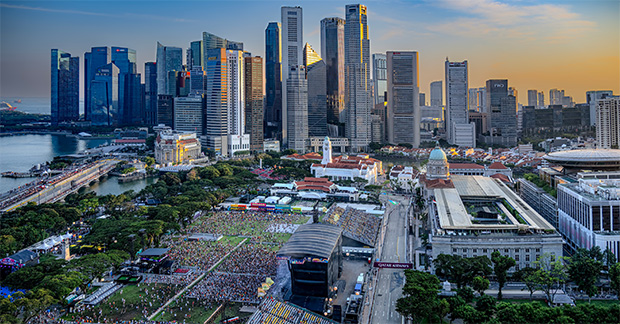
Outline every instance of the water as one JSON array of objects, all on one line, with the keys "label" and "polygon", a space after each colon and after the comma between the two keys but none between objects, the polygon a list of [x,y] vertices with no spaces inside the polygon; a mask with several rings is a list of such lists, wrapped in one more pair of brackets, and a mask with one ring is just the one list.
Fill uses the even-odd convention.
[{"label": "water", "polygon": [[[40,97],[23,98],[15,97],[1,97],[0,101],[4,101],[16,108],[17,111],[29,113],[40,114],[51,114],[51,107],[50,98]],[[17,103],[16,100],[21,100],[21,103]]]},{"label": "water", "polygon": [[[16,136],[4,136],[0,137],[0,172],[10,171],[27,172],[30,168],[36,164],[42,164],[53,159],[54,156],[58,156],[78,153],[87,149],[110,143],[111,139],[83,139],[62,135],[20,135]],[[111,177],[104,181],[92,187],[92,190],[103,195],[112,193],[118,194],[131,189],[138,191],[145,187],[146,185],[154,182],[154,179],[139,180],[118,185],[116,177]],[[10,178],[0,177],[0,193],[5,192],[19,186],[34,180],[34,178]]]}]

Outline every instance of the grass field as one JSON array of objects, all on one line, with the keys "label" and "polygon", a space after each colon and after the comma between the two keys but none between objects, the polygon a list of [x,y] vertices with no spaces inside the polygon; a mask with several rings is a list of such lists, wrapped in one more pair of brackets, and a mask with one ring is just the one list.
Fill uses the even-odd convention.
[{"label": "grass field", "polygon": [[166,310],[154,318],[154,320],[161,321],[173,321],[189,323],[204,323],[218,307],[218,305],[208,308],[204,306],[196,304],[195,300],[191,299],[185,299],[179,301],[179,300],[168,306]]},{"label": "grass field", "polygon": [[235,236],[230,236],[226,235],[219,241],[222,243],[227,244],[233,246],[230,248],[233,248],[244,240],[244,238]]},{"label": "grass field", "polygon": [[[620,304],[620,301],[618,300],[593,300],[589,303],[592,305],[605,306],[609,306],[613,305]],[[588,304],[588,301],[586,300],[576,300],[575,303],[576,305],[583,304]]]}]

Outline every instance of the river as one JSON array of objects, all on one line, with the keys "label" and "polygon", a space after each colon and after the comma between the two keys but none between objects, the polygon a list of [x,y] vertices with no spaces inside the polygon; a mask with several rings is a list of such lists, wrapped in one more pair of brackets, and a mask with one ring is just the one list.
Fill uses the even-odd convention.
[{"label": "river", "polygon": [[[56,156],[78,153],[86,149],[96,147],[102,144],[106,144],[110,143],[111,139],[83,139],[62,135],[19,135],[15,136],[4,136],[0,137],[0,172],[11,171],[26,172],[33,166],[37,164],[41,164],[51,160]],[[116,177],[109,177],[105,180],[87,189],[97,192],[98,195],[115,194],[119,194],[129,190],[139,191],[149,184],[154,183],[156,179],[145,179],[119,184]],[[20,178],[16,179],[12,178],[0,177],[0,193],[10,190],[33,180],[35,178]]]}]

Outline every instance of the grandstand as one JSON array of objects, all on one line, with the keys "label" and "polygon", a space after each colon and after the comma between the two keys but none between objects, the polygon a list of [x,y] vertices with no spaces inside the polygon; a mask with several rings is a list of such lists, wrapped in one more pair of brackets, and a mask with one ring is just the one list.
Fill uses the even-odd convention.
[{"label": "grandstand", "polygon": [[282,302],[273,298],[265,298],[259,306],[257,311],[251,316],[247,322],[247,324],[261,324],[265,323],[276,324],[335,324],[336,322],[321,316],[315,314],[301,307],[288,303]]},{"label": "grandstand", "polygon": [[327,216],[322,222],[335,225],[342,229],[342,235],[346,238],[356,241],[364,245],[373,247],[375,246],[381,223],[381,218],[366,212],[365,211],[350,207],[343,209],[335,204],[327,211]]}]

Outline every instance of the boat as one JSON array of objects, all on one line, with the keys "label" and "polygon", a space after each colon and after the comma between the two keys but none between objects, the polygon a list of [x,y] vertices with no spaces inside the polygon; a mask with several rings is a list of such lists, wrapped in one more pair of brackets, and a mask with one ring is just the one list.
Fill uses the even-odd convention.
[{"label": "boat", "polygon": [[14,103],[20,103],[23,101],[20,99],[16,99],[18,100],[14,100]]},{"label": "boat", "polygon": [[16,110],[17,107],[14,107],[12,106],[8,103],[4,101],[2,102],[0,102],[0,111],[12,111]]}]

